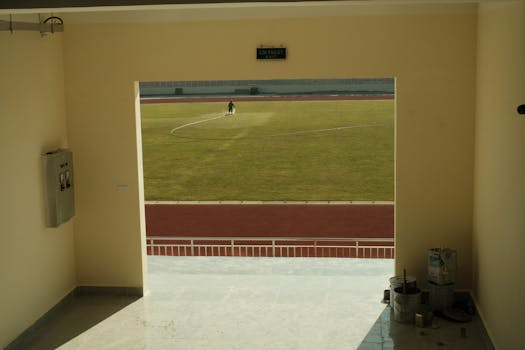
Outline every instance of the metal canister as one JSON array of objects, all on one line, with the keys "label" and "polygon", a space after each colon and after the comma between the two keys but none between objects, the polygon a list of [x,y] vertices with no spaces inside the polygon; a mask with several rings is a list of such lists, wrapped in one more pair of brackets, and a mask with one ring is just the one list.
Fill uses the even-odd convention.
[{"label": "metal canister", "polygon": [[[395,295],[395,288],[403,286],[404,280],[403,276],[395,276],[390,278],[389,277],[390,289],[390,305],[393,306],[393,302]],[[416,278],[412,276],[407,276],[406,279],[407,284],[407,288],[416,288]]]},{"label": "metal canister", "polygon": [[393,300],[394,310],[394,317],[395,321],[403,323],[415,323],[415,315],[421,307],[421,291],[415,287],[410,293],[403,293],[403,288],[398,286],[395,290],[395,295]]},{"label": "metal canister", "polygon": [[437,310],[441,311],[446,310],[452,307],[454,299],[454,284],[450,284],[442,285],[434,283],[429,280],[429,304],[432,310]]}]

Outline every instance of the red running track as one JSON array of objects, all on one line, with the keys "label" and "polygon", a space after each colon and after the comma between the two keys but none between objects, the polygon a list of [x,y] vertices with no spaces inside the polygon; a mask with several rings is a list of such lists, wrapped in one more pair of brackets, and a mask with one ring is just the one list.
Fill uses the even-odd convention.
[{"label": "red running track", "polygon": [[324,238],[394,238],[394,204],[388,204],[146,204],[146,226],[147,236],[194,237],[281,237]]}]

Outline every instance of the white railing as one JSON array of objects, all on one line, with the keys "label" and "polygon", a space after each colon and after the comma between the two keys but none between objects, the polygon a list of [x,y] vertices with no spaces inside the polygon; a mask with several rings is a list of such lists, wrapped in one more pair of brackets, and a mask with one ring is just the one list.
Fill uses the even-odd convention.
[{"label": "white railing", "polygon": [[258,205],[262,204],[267,205],[388,205],[393,206],[395,202],[393,201],[352,201],[316,200],[294,201],[295,200],[287,201],[278,200],[272,201],[252,201],[240,200],[236,201],[232,200],[206,201],[197,200],[195,201],[145,201],[145,205]]},{"label": "white railing", "polygon": [[159,236],[148,236],[146,240],[148,255],[189,256],[236,256],[259,257],[330,257],[353,258],[395,258],[394,238],[293,238],[287,237],[283,238],[269,237],[181,237]]}]

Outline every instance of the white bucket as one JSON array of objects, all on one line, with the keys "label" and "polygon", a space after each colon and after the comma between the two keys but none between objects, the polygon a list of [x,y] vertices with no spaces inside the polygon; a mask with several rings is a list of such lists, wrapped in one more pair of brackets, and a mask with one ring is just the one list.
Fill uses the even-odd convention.
[{"label": "white bucket", "polygon": [[448,248],[434,248],[428,250],[428,281],[436,284],[443,285],[453,283],[455,283],[457,266],[457,255],[456,251]]}]

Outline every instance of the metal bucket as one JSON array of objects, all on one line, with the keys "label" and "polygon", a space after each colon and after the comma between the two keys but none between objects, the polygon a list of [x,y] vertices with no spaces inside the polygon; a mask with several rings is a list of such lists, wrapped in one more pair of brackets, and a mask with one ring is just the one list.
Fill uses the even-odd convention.
[{"label": "metal bucket", "polygon": [[429,304],[432,310],[436,310],[441,311],[446,310],[452,308],[453,303],[454,299],[454,284],[443,285],[439,285],[431,282],[429,282]]},{"label": "metal bucket", "polygon": [[419,310],[421,306],[421,292],[418,288],[408,289],[412,291],[411,293],[403,293],[403,287],[398,287],[394,289],[395,295],[393,299],[394,303],[394,317],[395,321],[403,323],[415,323],[415,315]]},{"label": "metal bucket", "polygon": [[[393,306],[393,301],[396,293],[395,292],[395,288],[400,287],[402,287],[404,280],[403,276],[395,276],[390,278],[389,277],[390,289],[390,305]],[[407,287],[410,288],[416,288],[416,278],[412,276],[408,276],[406,277],[407,281]]]}]

